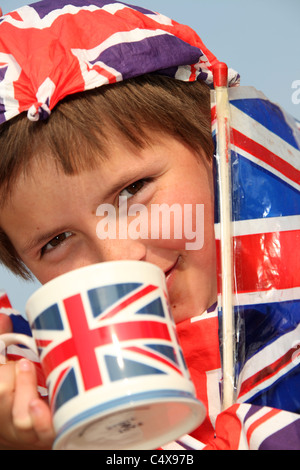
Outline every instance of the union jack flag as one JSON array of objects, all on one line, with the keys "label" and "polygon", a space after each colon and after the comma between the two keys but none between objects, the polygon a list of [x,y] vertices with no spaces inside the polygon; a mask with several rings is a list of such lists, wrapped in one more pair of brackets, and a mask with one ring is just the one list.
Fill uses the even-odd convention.
[{"label": "union jack flag", "polygon": [[[253,88],[234,88],[229,91],[232,129],[232,158],[234,237],[236,307],[236,317],[243,327],[238,329],[240,335],[237,374],[238,399],[235,405],[222,412],[219,388],[222,373],[218,331],[218,311],[209,312],[181,323],[177,327],[185,358],[199,397],[206,406],[207,416],[202,425],[188,436],[184,436],[170,447],[174,449],[300,449],[299,388],[299,258],[296,251],[299,245],[299,161],[299,124]],[[193,31],[149,10],[111,1],[62,1],[44,1],[18,10],[0,19],[0,123],[23,111],[28,111],[30,119],[45,118],[64,95],[149,72],[163,73],[182,80],[204,79],[208,84],[212,84],[212,66],[216,60]],[[38,63],[28,61],[28,54],[24,54],[25,64],[20,60],[21,46],[33,51],[50,41],[46,33],[64,30],[63,41],[53,41],[54,51],[61,50],[63,59],[63,84],[57,80],[57,54],[52,53],[53,63],[47,71]],[[76,23],[84,28],[86,20],[97,19],[108,23],[99,42],[97,27],[89,29],[85,45],[76,36]],[[133,60],[127,53],[128,63],[119,61],[121,46],[128,47],[135,53]],[[238,82],[238,75],[230,73],[229,84]],[[219,226],[216,218],[216,241],[219,248]],[[28,36],[28,41],[19,40],[23,29]],[[64,16],[68,29],[58,28]],[[75,43],[64,42],[68,35],[75,38]],[[213,132],[215,137],[214,105],[212,111]],[[115,53],[116,61],[108,59],[110,52]],[[119,21],[118,29],[113,29],[113,21]],[[36,82],[31,82],[27,77],[36,77]],[[75,368],[70,357],[70,370]],[[27,73],[21,71],[28,64]],[[25,327],[16,323],[16,329]]]},{"label": "union jack flag", "polygon": [[[286,411],[282,401],[280,409],[269,406],[260,406],[250,403],[239,402],[222,411],[220,391],[220,381],[222,377],[221,359],[219,351],[218,318],[218,307],[197,317],[192,318],[177,325],[177,329],[187,364],[196,388],[197,396],[205,405],[207,412],[206,420],[194,431],[163,447],[166,450],[192,450],[300,450],[300,418],[299,413]],[[295,401],[298,389],[293,390],[287,385],[285,392],[287,400]],[[256,362],[257,371],[260,363]]]},{"label": "union jack flag", "polygon": [[[300,403],[298,391],[300,386],[300,371],[299,362],[296,357],[300,347],[300,259],[298,251],[300,244],[300,135],[297,123],[278,106],[272,103],[260,92],[249,86],[229,90],[231,133],[232,216],[233,222],[235,305],[236,319],[243,328],[239,327],[239,361],[237,365],[238,385],[238,402],[249,402],[260,406],[264,405],[300,413]],[[218,243],[218,219],[216,221],[217,245]],[[215,110],[213,106],[213,129]]]},{"label": "union jack flag", "polygon": [[88,291],[87,295],[77,294],[49,307],[38,316],[31,325],[38,347],[42,348],[41,361],[47,380],[52,373],[51,406],[55,411],[69,400],[81,393],[111,382],[121,381],[125,378],[152,375],[155,381],[155,376],[172,372],[181,376],[190,377],[185,365],[181,349],[175,350],[172,341],[176,336],[175,326],[168,309],[164,309],[160,295],[160,287],[141,283],[123,283],[96,288]]},{"label": "union jack flag", "polygon": [[[197,34],[187,26],[181,25],[161,14],[139,7],[111,0],[45,0],[21,8],[0,18],[0,124],[24,111],[28,111],[28,116],[30,120],[46,119],[57,102],[67,95],[148,73],[158,72],[184,81],[205,80],[208,84],[212,84],[212,66],[216,59],[212,53],[206,48]],[[239,78],[235,71],[230,71],[230,80],[235,83]]]},{"label": "union jack flag", "polygon": [[[33,362],[36,368],[38,385],[38,390],[41,396],[47,396],[48,394],[46,387],[44,374],[42,370],[39,358],[36,354],[29,349],[20,345],[10,345],[5,352],[5,360],[11,360],[16,361],[22,358],[26,358]],[[13,326],[13,331],[17,333],[25,334],[29,336],[33,336],[28,322],[19,312],[12,308],[11,303],[7,294],[4,290],[0,290],[0,313],[8,316],[11,318]]]},{"label": "union jack flag", "polygon": [[[299,300],[300,296],[299,269],[299,257],[295,254],[299,243],[299,205],[299,126],[279,107],[269,102],[265,96],[253,89],[244,87],[230,90],[231,121],[232,125],[232,168],[234,197],[233,202],[235,254],[236,292],[236,314],[243,323],[240,354],[237,372],[238,380],[238,403],[222,412],[219,387],[222,373],[218,331],[219,326],[217,309],[178,324],[176,328],[180,339],[186,363],[196,388],[198,398],[205,404],[207,411],[206,420],[194,431],[163,449],[300,449],[299,384]],[[216,242],[218,247],[218,221],[216,217]],[[214,108],[212,106],[212,119],[214,132]]]},{"label": "union jack flag", "polygon": [[[234,284],[235,312],[238,348],[236,373],[237,403],[222,411],[219,387],[222,377],[222,361],[219,348],[220,338],[218,333],[222,315],[220,308],[179,324],[177,328],[187,363],[197,390],[197,395],[207,407],[207,417],[200,427],[164,449],[245,450],[300,450],[300,401],[299,397],[300,381],[300,260],[298,251],[300,244],[300,140],[299,123],[252,87],[229,88],[231,136],[231,159],[234,266]],[[218,190],[216,176],[216,246],[220,253],[220,232]],[[217,131],[215,103],[212,99],[212,127],[215,140]],[[203,348],[197,345],[198,338],[204,338]],[[218,267],[219,281],[221,276],[221,262]]]},{"label": "union jack flag", "polygon": [[[299,257],[293,255],[299,245],[299,180],[294,181],[299,175],[299,162],[298,125],[277,106],[271,103],[260,93],[250,88],[237,88],[230,91],[232,116],[238,116],[239,120],[231,122],[240,138],[232,142],[234,191],[241,191],[242,197],[234,200],[233,212],[236,226],[234,234],[236,239],[235,259],[237,276],[236,313],[243,320],[244,330],[240,344],[244,341],[244,350],[240,350],[240,360],[238,370],[238,399],[236,404],[222,412],[219,389],[222,374],[218,330],[218,311],[212,311],[178,324],[176,328],[180,339],[187,366],[197,390],[197,397],[206,405],[207,413],[205,421],[195,431],[163,448],[186,449],[300,449],[299,381]],[[3,313],[7,313],[7,297],[3,295]],[[16,331],[24,332],[23,321],[21,325],[16,323]],[[218,246],[218,220],[216,220],[216,241]],[[261,147],[265,148],[265,152],[253,152]],[[278,165],[284,169],[284,173],[279,172]],[[254,113],[257,105],[261,113]],[[262,123],[263,110],[267,113]],[[251,144],[246,151],[245,142]],[[239,252],[243,262],[238,262]],[[260,138],[261,130],[265,139]],[[248,119],[248,127],[243,126]],[[271,183],[277,185],[275,191]],[[214,109],[212,111],[214,125]],[[272,132],[277,128],[279,132]]]}]

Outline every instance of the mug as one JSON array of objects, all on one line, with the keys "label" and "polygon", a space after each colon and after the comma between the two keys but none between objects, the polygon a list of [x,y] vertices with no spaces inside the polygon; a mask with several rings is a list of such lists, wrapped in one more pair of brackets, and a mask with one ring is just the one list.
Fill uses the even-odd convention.
[{"label": "mug", "polygon": [[71,271],[52,280],[37,290],[29,299],[26,305],[26,312],[34,338],[14,333],[0,336],[5,345],[24,344],[39,355],[49,394],[49,400],[56,436],[53,449],[118,450],[145,450],[156,449],[195,429],[204,420],[206,412],[204,406],[195,396],[195,390],[183,357],[169,305],[164,273],[156,265],[141,261],[113,261],[88,266]]}]

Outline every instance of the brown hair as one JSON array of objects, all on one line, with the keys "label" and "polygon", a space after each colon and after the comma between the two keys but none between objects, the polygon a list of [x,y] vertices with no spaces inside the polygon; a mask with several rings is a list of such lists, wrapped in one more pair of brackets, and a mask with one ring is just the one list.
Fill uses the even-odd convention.
[{"label": "brown hair", "polygon": [[[181,81],[158,75],[146,75],[118,83],[69,96],[58,104],[47,121],[30,122],[24,113],[0,126],[0,176],[1,204],[4,204],[9,192],[19,175],[30,170],[31,159],[44,158],[45,153],[50,154],[66,174],[75,174],[84,169],[92,168],[96,165],[99,158],[109,158],[109,145],[113,135],[125,139],[138,148],[142,148],[156,138],[151,132],[161,132],[169,134],[192,148],[197,153],[204,152],[208,159],[212,159],[213,147],[211,135],[210,104],[210,89],[202,82],[185,83]],[[0,228],[0,261],[15,273],[29,279],[30,274],[23,264],[7,236]],[[43,152],[38,151],[42,148]]]}]

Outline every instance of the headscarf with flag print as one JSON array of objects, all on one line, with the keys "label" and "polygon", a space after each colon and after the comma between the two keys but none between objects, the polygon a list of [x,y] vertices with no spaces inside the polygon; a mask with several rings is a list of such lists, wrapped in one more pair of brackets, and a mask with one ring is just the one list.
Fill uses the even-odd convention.
[{"label": "headscarf with flag print", "polygon": [[[234,241],[235,309],[238,324],[237,403],[222,412],[219,391],[221,372],[217,310],[206,312],[201,316],[180,323],[177,328],[198,396],[206,404],[207,416],[203,424],[191,434],[165,447],[175,449],[300,449],[300,401],[299,397],[300,373],[299,366],[300,334],[299,300],[300,296],[299,265],[300,202],[299,189],[300,136],[298,124],[282,110],[253,88],[234,87],[239,84],[239,75],[230,69],[229,74],[231,120]],[[135,6],[108,0],[45,0],[21,8],[0,18],[0,124],[25,111],[31,121],[47,118],[58,102],[68,95],[148,73],[157,73],[185,81],[203,80],[213,88],[212,68],[218,61],[193,30],[157,13]],[[29,325],[12,310],[4,293],[0,298],[0,311],[12,317],[15,331],[30,334]],[[41,395],[47,393],[37,358],[24,348],[9,347],[9,358],[28,357],[37,364]],[[218,197],[216,199],[216,243],[219,248]],[[215,137],[214,105],[212,101],[213,136]]]},{"label": "headscarf with flag print", "polygon": [[[170,76],[185,81],[203,80],[212,85],[212,67],[217,61],[214,55],[206,48],[197,34],[187,26],[181,25],[160,14],[135,6],[108,0],[45,0],[21,8],[0,18],[0,123],[10,119],[23,111],[27,111],[29,120],[46,119],[57,103],[68,95],[152,72]],[[230,83],[235,84],[239,78],[236,72],[230,70]]]}]

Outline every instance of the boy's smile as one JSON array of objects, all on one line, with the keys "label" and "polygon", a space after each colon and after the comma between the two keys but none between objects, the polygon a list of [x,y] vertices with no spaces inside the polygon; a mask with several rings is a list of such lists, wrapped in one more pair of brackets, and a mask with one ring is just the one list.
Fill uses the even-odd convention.
[{"label": "boy's smile", "polygon": [[[118,259],[131,259],[148,261],[157,265],[165,272],[175,322],[200,314],[216,300],[215,249],[213,221],[213,193],[211,168],[204,156],[196,157],[191,150],[173,138],[157,136],[156,143],[138,151],[122,141],[114,142],[111,146],[109,159],[99,159],[99,167],[73,175],[67,175],[55,165],[51,157],[45,155],[41,162],[34,162],[28,174],[20,176],[10,198],[0,214],[0,225],[10,239],[23,262],[42,283],[68,271],[89,264]],[[119,211],[119,196],[127,197],[128,209],[133,204],[140,204],[150,209],[152,204],[196,204],[204,204],[204,246],[198,251],[185,249],[187,240],[175,238],[171,232],[170,239],[99,239],[96,232],[99,217],[95,214],[100,204],[111,204]]]}]

